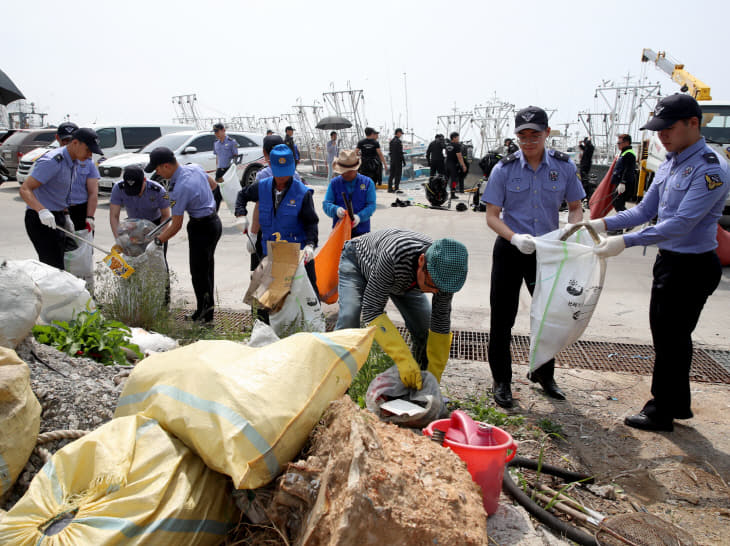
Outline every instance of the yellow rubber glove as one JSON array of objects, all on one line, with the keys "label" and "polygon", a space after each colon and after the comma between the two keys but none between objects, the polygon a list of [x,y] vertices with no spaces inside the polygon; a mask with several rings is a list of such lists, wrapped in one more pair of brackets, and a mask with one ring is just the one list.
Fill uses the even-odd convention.
[{"label": "yellow rubber glove", "polygon": [[451,332],[447,334],[436,333],[430,330],[429,331],[427,346],[428,371],[432,373],[440,383],[441,376],[446,366],[449,356],[453,335]]},{"label": "yellow rubber glove", "polygon": [[422,389],[422,381],[421,370],[412,355],[408,346],[396,328],[386,314],[384,313],[368,324],[368,326],[376,326],[375,340],[381,347],[394,361],[398,368],[401,380],[406,387],[417,390]]}]

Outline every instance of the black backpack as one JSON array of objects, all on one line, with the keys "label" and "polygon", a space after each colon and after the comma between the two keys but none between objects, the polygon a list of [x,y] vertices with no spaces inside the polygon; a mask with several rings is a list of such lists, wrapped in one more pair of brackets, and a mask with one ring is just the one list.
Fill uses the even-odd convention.
[{"label": "black backpack", "polygon": [[446,178],[441,174],[438,174],[430,176],[429,181],[425,186],[426,196],[429,202],[433,206],[441,206],[447,201],[448,197],[447,187],[448,185]]},{"label": "black backpack", "polygon": [[492,170],[497,163],[501,160],[503,156],[495,152],[489,152],[481,158],[478,165],[482,171],[485,178],[488,178]]}]

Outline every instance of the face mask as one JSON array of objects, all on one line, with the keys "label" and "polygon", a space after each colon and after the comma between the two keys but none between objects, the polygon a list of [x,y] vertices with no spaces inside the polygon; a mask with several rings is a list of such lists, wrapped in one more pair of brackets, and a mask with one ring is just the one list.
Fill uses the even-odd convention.
[{"label": "face mask", "polygon": [[141,191],[143,182],[139,182],[131,183],[129,181],[125,181],[122,187],[125,193],[130,196],[138,196]]}]

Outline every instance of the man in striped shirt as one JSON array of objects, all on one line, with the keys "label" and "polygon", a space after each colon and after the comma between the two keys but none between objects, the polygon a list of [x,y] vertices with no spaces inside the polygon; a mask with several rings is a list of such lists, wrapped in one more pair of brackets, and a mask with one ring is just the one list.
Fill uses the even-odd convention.
[{"label": "man in striped shirt", "polygon": [[[401,379],[406,387],[420,390],[422,386],[421,369],[427,369],[439,379],[447,363],[451,342],[450,319],[452,295],[461,289],[465,281],[468,268],[468,254],[465,245],[453,239],[441,239],[434,241],[428,236],[408,230],[393,228],[368,233],[345,243],[339,266],[339,314],[335,329],[360,327],[361,323],[378,327],[374,338],[393,359],[398,367]],[[402,315],[413,342],[412,352],[384,311],[390,298]],[[426,293],[433,293],[430,304]]]}]

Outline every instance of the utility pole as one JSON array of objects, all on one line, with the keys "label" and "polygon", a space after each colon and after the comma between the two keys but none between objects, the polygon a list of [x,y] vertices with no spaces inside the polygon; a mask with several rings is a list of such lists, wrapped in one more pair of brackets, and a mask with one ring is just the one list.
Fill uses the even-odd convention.
[{"label": "utility pole", "polygon": [[[409,120],[408,103],[407,80],[407,76],[406,72],[403,72],[404,83],[405,101],[405,105],[406,127],[406,131],[409,131]],[[411,131],[411,144],[413,144],[413,135]]]}]

